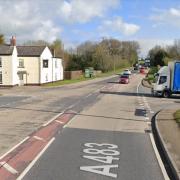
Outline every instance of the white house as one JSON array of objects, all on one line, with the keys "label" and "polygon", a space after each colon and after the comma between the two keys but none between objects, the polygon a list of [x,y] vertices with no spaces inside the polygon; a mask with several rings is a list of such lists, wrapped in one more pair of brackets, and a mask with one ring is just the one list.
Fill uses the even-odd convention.
[{"label": "white house", "polygon": [[4,86],[27,85],[40,85],[46,83],[62,80],[63,80],[63,72],[62,59],[53,57],[52,53],[48,47],[46,46],[16,46],[14,36],[11,41],[11,45],[1,45],[0,48],[0,86]]}]

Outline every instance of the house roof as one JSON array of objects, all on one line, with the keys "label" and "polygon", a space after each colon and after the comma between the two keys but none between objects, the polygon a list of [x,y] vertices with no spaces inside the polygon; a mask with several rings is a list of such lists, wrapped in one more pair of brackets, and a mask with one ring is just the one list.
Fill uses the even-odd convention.
[{"label": "house roof", "polygon": [[14,47],[9,45],[0,45],[0,55],[12,55]]},{"label": "house roof", "polygon": [[42,53],[46,46],[17,46],[17,48],[18,56],[25,57],[37,57],[41,56]]}]

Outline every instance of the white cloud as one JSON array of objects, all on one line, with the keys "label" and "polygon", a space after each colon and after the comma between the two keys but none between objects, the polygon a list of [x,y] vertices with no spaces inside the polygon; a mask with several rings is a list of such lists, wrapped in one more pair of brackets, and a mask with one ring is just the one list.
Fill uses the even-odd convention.
[{"label": "white cloud", "polygon": [[73,0],[69,1],[64,1],[61,6],[59,11],[59,15],[61,18],[63,20],[70,23],[77,23],[75,22],[81,23],[85,23],[89,21],[93,18],[98,17],[103,17],[106,12],[107,12],[109,8],[115,8],[118,4],[118,0],[105,0],[107,1],[101,0],[90,0],[92,1],[86,0]]},{"label": "white cloud", "polygon": [[135,24],[124,22],[121,17],[117,17],[111,20],[107,20],[103,21],[101,26],[99,26],[99,30],[103,33],[106,34],[108,29],[108,31],[109,31],[121,33],[127,36],[132,35],[136,33],[140,30],[140,26],[139,26]]},{"label": "white cloud", "polygon": [[0,26],[0,32],[4,34],[9,39],[13,35],[17,35],[17,42],[23,42],[29,40],[33,40],[42,39],[48,41],[52,41],[56,38],[59,37],[63,29],[62,26],[63,23],[86,23],[97,17],[104,17],[106,13],[111,8],[116,8],[120,0],[90,0],[92,1],[86,0],[55,0],[51,1],[41,0],[5,0],[7,1],[0,0],[0,15],[1,19]]},{"label": "white cloud", "polygon": [[0,18],[1,16],[0,31],[1,33],[5,34],[5,36],[9,38],[10,36],[15,35],[17,36],[17,42],[21,42],[29,40],[33,40],[42,39],[48,41],[52,41],[58,37],[62,30],[62,28],[57,26],[53,21],[51,16],[47,16],[49,15],[47,10],[48,6],[44,4],[42,0],[37,0],[35,4],[34,1],[25,0],[19,1],[20,0],[15,0],[12,2],[11,0],[8,0],[4,1],[0,1]]},{"label": "white cloud", "polygon": [[154,11],[154,15],[151,15],[150,18],[152,20],[157,24],[152,25],[154,26],[152,27],[157,27],[159,25],[172,25],[176,27],[179,27],[180,29],[180,8],[172,8],[164,10],[160,9],[155,9]]}]

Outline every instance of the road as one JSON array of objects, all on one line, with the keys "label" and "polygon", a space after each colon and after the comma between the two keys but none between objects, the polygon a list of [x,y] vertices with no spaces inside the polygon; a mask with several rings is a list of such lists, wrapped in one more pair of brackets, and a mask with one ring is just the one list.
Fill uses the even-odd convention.
[{"label": "road", "polygon": [[[54,114],[67,110],[71,110],[76,114],[70,122],[63,127],[55,137],[55,139],[45,152],[31,164],[32,168],[27,168],[28,170],[19,177],[28,180],[50,180],[61,179],[68,180],[101,179],[105,180],[114,179],[122,179],[129,180],[133,179],[142,180],[147,179],[159,180],[164,179],[163,174],[158,161],[154,150],[152,144],[150,124],[151,118],[160,108],[178,106],[179,99],[175,98],[169,99],[154,98],[149,95],[149,90],[140,85],[142,75],[133,75],[130,84],[126,85],[121,85],[117,83],[117,78],[76,85],[66,87],[50,89],[40,88],[24,93],[24,91],[18,92],[20,98],[25,98],[24,100],[20,99],[9,105],[4,105],[4,110],[12,111],[18,114],[20,110],[27,114],[31,123],[24,126],[23,135],[24,136],[35,129],[35,126],[28,128],[38,121],[40,124]],[[38,115],[33,122],[31,118],[36,115]],[[38,116],[45,114],[44,119]],[[12,96],[11,91],[7,96]],[[44,95],[47,98],[43,101]],[[25,129],[29,130],[25,133]]]}]

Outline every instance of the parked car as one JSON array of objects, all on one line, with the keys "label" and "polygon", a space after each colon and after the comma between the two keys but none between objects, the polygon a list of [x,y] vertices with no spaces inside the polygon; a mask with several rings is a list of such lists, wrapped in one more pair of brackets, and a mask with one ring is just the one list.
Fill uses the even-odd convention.
[{"label": "parked car", "polygon": [[125,75],[131,75],[131,71],[129,69],[125,69],[123,73]]},{"label": "parked car", "polygon": [[129,77],[129,75],[121,75],[119,81],[119,83],[126,84],[128,84],[130,82]]}]

